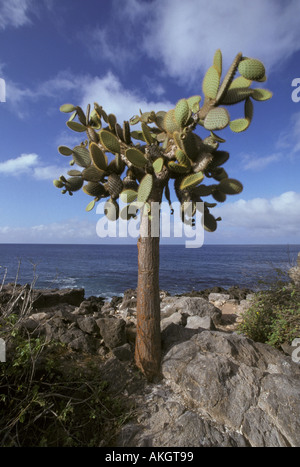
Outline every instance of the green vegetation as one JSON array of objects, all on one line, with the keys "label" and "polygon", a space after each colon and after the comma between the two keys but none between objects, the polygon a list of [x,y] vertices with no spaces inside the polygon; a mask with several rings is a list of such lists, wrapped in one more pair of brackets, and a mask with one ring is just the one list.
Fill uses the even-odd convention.
[{"label": "green vegetation", "polygon": [[20,326],[20,319],[26,317],[31,305],[29,297],[31,290],[26,292],[27,307],[20,315],[20,310],[15,311],[16,297],[12,297],[6,305],[0,304],[0,336],[6,343],[6,363],[0,363],[0,447],[24,446],[35,447],[90,446],[88,447],[109,446],[121,425],[127,421],[132,413],[132,408],[121,399],[109,393],[107,383],[102,380],[100,371],[101,357],[78,354],[69,350],[60,343],[47,343],[44,338],[33,337]]},{"label": "green vegetation", "polygon": [[238,330],[255,341],[266,343],[279,349],[282,343],[286,343],[291,344],[294,339],[300,337],[300,289],[294,285],[278,281],[267,290],[257,292],[254,296],[253,302],[251,306],[243,315],[243,321],[238,325]]}]

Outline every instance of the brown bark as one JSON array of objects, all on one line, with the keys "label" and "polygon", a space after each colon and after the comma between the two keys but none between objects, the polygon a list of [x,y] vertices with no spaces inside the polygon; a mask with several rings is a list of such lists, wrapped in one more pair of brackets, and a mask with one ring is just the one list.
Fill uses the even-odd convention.
[{"label": "brown bark", "polygon": [[[149,381],[151,381],[160,374],[161,353],[160,314],[159,275],[159,236],[151,236],[151,220],[146,216],[141,216],[140,237],[138,241],[138,276],[137,299],[137,330],[135,350],[135,361],[137,366],[144,374]],[[157,193],[155,197],[150,200],[161,202],[161,193]]]}]

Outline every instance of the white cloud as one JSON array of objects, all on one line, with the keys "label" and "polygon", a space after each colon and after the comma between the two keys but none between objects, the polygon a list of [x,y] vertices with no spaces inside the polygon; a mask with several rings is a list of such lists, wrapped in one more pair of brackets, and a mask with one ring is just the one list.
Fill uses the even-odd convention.
[{"label": "white cloud", "polygon": [[243,170],[260,170],[264,169],[271,164],[273,164],[281,160],[282,156],[280,153],[276,153],[266,156],[260,157],[254,154],[243,154],[241,155],[242,165]]},{"label": "white cloud", "polygon": [[92,79],[87,79],[82,88],[83,90],[83,94],[81,100],[81,105],[84,109],[89,102],[92,106],[95,101],[102,106],[107,113],[112,113],[116,115],[118,121],[122,124],[124,120],[128,120],[134,115],[139,114],[139,108],[142,112],[151,111],[168,110],[173,107],[174,104],[162,100],[158,102],[150,101],[146,100],[144,97],[133,91],[125,89],[116,75],[109,71],[105,76],[101,78],[97,77]]},{"label": "white cloud", "polygon": [[17,177],[21,174],[27,174],[32,177],[38,180],[52,180],[62,174],[65,173],[66,169],[55,165],[47,166],[43,164],[37,154],[23,154],[18,157],[13,159],[9,159],[5,161],[0,163],[0,174]]},{"label": "white cloud", "polygon": [[60,243],[58,242],[67,243],[94,240],[97,242],[96,229],[95,223],[83,220],[75,219],[69,219],[64,222],[54,222],[47,224],[39,224],[28,227],[14,227],[6,226],[0,227],[0,241],[4,243],[7,242],[12,243],[16,242],[31,243]]},{"label": "white cloud", "polygon": [[6,161],[0,163],[0,173],[10,175],[17,175],[21,173],[28,172],[32,169],[33,166],[37,164],[38,158],[38,154],[24,154],[14,159],[10,159]]},{"label": "white cloud", "polygon": [[149,56],[162,59],[166,73],[183,81],[195,81],[199,79],[198,72],[204,72],[211,63],[215,49],[221,48],[227,69],[235,55],[241,51],[244,55],[261,59],[265,64],[268,71],[300,49],[300,31],[298,21],[300,14],[300,2],[296,0],[285,2],[270,0],[238,0],[228,0],[224,2],[217,0],[187,0],[183,2],[179,0],[155,0],[151,5],[151,13],[147,10],[148,20],[145,16],[147,31],[144,38],[144,47]]},{"label": "white cloud", "polygon": [[19,27],[24,25],[30,22],[28,15],[28,10],[31,4],[32,0],[0,0],[0,29],[4,30],[6,28],[10,26],[15,27]]},{"label": "white cloud", "polygon": [[279,196],[268,199],[264,198],[255,198],[247,201],[242,199],[235,202],[228,201],[225,205],[220,205],[212,210],[213,215],[222,217],[220,224],[220,235],[228,236],[233,235],[246,240],[253,238],[264,240],[264,244],[277,239],[280,242],[299,241],[300,225],[300,194],[293,191],[283,193]]}]

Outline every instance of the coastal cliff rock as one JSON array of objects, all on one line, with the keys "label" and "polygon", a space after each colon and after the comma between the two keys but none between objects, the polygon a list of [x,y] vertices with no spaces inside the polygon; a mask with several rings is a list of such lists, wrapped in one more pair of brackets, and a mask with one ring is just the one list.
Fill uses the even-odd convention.
[{"label": "coastal cliff rock", "polygon": [[[27,335],[45,336],[48,341],[57,340],[63,343],[70,351],[86,353],[103,358],[99,370],[107,382],[112,393],[119,394],[135,404],[135,418],[121,429],[114,445],[126,447],[173,447],[228,446],[277,447],[300,446],[300,365],[292,360],[290,356],[265,344],[260,344],[234,332],[236,320],[245,308],[251,304],[251,291],[226,293],[222,290],[207,291],[203,294],[188,296],[172,297],[161,291],[162,379],[154,383],[148,383],[137,373],[133,362],[136,318],[136,296],[134,290],[126,291],[123,298],[117,297],[109,303],[98,297],[85,298],[83,289],[73,290],[48,291],[36,290],[31,297],[31,305],[27,314],[18,324],[20,331]],[[31,291],[25,287],[5,286],[0,294],[0,306],[11,304],[10,310],[15,313],[19,310]],[[235,312],[226,315],[220,310],[225,310],[228,304]],[[11,300],[13,290],[17,300]]]}]

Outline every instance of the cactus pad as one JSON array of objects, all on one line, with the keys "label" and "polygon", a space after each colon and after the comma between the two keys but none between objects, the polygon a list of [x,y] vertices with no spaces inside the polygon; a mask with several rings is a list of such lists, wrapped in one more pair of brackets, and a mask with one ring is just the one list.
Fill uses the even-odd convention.
[{"label": "cactus pad", "polygon": [[120,153],[120,144],[116,136],[114,135],[110,132],[106,130],[101,130],[99,134],[101,142],[106,149],[110,152],[116,154],[116,153]]},{"label": "cactus pad", "polygon": [[67,189],[73,192],[77,191],[81,189],[83,185],[83,179],[80,175],[80,177],[76,176],[78,177],[72,177],[68,179],[67,180],[65,184],[66,189]]},{"label": "cactus pad", "polygon": [[108,176],[108,183],[107,181],[108,190],[110,194],[113,199],[118,197],[121,192],[123,188],[123,183],[121,179],[116,173],[112,173],[112,174]]},{"label": "cactus pad", "polygon": [[204,229],[209,232],[214,232],[217,228],[217,222],[214,216],[207,211],[207,212],[204,213]]},{"label": "cactus pad", "polygon": [[215,53],[214,55],[213,64],[215,68],[216,68],[218,72],[220,77],[221,77],[222,73],[222,54],[220,49],[218,49]]},{"label": "cactus pad", "polygon": [[180,185],[180,190],[184,190],[188,188],[192,188],[196,186],[202,182],[204,178],[204,176],[202,172],[198,172],[198,173],[186,176],[182,181]]},{"label": "cactus pad", "polygon": [[59,145],[58,150],[61,155],[68,156],[72,155],[73,152],[74,151],[66,146],[60,146]]},{"label": "cactus pad", "polygon": [[142,122],[141,124],[142,132],[145,142],[150,145],[153,144],[154,144],[155,141],[151,134],[151,130],[150,129],[146,123]]},{"label": "cactus pad", "polygon": [[72,130],[76,132],[82,132],[86,131],[86,126],[74,121],[69,121],[66,123],[68,127]]},{"label": "cactus pad", "polygon": [[74,105],[70,104],[65,104],[61,106],[59,110],[64,113],[70,113],[76,111],[76,107]]},{"label": "cactus pad", "polygon": [[147,160],[144,155],[141,151],[135,148],[130,148],[128,149],[127,149],[125,154],[127,159],[136,167],[145,167],[147,163]]},{"label": "cactus pad", "polygon": [[89,152],[85,147],[81,146],[75,146],[73,150],[73,158],[76,164],[80,166],[85,168],[90,166],[91,162],[91,160]]},{"label": "cactus pad", "polygon": [[240,118],[242,119],[238,119],[231,121],[229,126],[232,131],[237,133],[245,131],[249,126],[250,125],[250,121],[246,118]]},{"label": "cactus pad", "polygon": [[138,189],[137,200],[138,202],[145,203],[148,199],[150,195],[152,189],[153,183],[153,178],[151,174],[146,174],[141,181]]},{"label": "cactus pad", "polygon": [[119,215],[119,207],[118,203],[114,200],[111,199],[107,201],[104,206],[104,213],[108,219],[108,220],[112,221],[116,221],[118,219]]},{"label": "cactus pad", "polygon": [[174,113],[175,119],[177,124],[182,128],[183,128],[189,119],[191,115],[191,111],[187,100],[186,99],[182,99],[177,102]]},{"label": "cactus pad", "polygon": [[240,62],[238,68],[238,70],[243,77],[247,79],[256,81],[261,79],[264,78],[265,74],[265,68],[262,62],[256,59],[248,58],[243,58]]},{"label": "cactus pad", "polygon": [[137,199],[137,195],[138,195],[137,191],[130,189],[124,189],[120,194],[120,198],[122,202],[127,203],[131,203]]},{"label": "cactus pad", "polygon": [[107,161],[108,163],[107,157],[99,147],[96,143],[92,142],[89,147],[91,158],[95,167],[100,170],[105,171],[107,168]]},{"label": "cactus pad", "polygon": [[161,157],[160,157],[153,162],[153,166],[155,173],[160,173],[162,169],[164,161],[165,160]]},{"label": "cactus pad", "polygon": [[165,114],[163,122],[163,129],[170,135],[171,135],[176,131],[180,132],[181,131],[181,127],[177,122],[175,118],[175,109],[171,109]]},{"label": "cactus pad", "polygon": [[82,175],[83,179],[87,181],[94,182],[98,182],[103,180],[105,173],[94,166],[90,166],[83,170]]},{"label": "cactus pad", "polygon": [[223,129],[227,126],[228,126],[230,119],[227,109],[220,107],[216,108],[214,108],[210,110],[206,117],[204,121],[204,127],[209,130],[219,130]]},{"label": "cactus pad", "polygon": [[101,183],[89,182],[87,184],[83,186],[83,190],[87,195],[101,198],[102,197],[107,195],[107,193],[104,187]]},{"label": "cactus pad", "polygon": [[216,67],[212,65],[207,71],[204,77],[202,85],[203,92],[206,97],[211,99],[215,99],[216,98],[220,82],[220,75]]},{"label": "cactus pad", "polygon": [[273,96],[272,92],[266,89],[261,89],[257,88],[253,90],[253,94],[252,96],[254,100],[259,101],[264,101],[269,99]]},{"label": "cactus pad", "polygon": [[222,180],[221,181],[218,186],[218,189],[224,193],[230,195],[238,194],[242,192],[243,188],[243,186],[239,181],[235,179],[226,178]]},{"label": "cactus pad", "polygon": [[200,105],[199,105],[201,100],[201,96],[200,95],[196,95],[187,99],[188,104],[191,111],[191,112],[195,113],[199,111],[200,109]]}]

